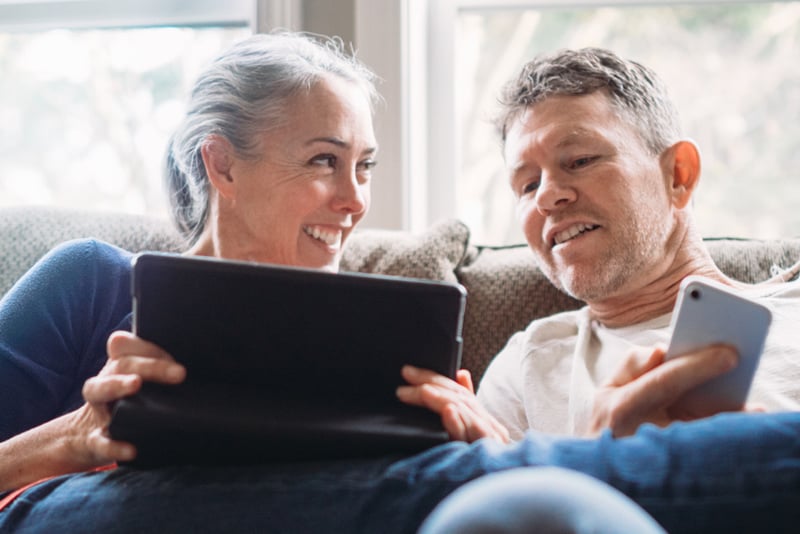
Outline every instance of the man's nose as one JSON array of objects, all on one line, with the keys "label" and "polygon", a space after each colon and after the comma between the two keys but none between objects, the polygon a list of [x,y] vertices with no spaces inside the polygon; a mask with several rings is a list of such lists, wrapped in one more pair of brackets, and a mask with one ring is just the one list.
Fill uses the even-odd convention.
[{"label": "man's nose", "polygon": [[559,209],[575,201],[577,197],[577,193],[574,187],[569,183],[568,178],[558,173],[552,173],[546,172],[541,174],[539,186],[536,193],[536,197],[537,208],[543,213]]}]

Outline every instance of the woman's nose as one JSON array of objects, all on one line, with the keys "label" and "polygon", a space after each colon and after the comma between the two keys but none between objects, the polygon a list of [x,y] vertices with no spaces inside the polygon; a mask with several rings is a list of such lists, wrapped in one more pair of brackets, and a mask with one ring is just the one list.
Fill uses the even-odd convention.
[{"label": "woman's nose", "polygon": [[367,209],[369,196],[369,182],[360,180],[356,169],[352,169],[337,180],[337,189],[335,199],[335,209],[355,214],[364,212]]}]

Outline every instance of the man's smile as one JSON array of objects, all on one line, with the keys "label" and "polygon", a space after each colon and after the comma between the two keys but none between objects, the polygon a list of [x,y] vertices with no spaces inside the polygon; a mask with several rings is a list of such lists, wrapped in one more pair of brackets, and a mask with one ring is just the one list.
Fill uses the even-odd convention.
[{"label": "man's smile", "polygon": [[563,230],[556,232],[550,242],[551,247],[554,247],[564,243],[578,236],[597,229],[600,225],[583,223],[577,223]]}]

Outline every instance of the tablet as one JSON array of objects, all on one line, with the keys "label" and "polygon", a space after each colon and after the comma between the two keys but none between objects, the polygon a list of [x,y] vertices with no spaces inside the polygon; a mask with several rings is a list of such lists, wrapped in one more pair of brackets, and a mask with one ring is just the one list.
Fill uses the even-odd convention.
[{"label": "tablet", "polygon": [[448,440],[438,415],[425,409],[405,405],[395,398],[395,389],[404,382],[399,372],[404,363],[430,369],[453,378],[460,365],[463,319],[466,293],[463,287],[454,283],[359,273],[332,273],[308,269],[159,253],[142,253],[132,260],[133,329],[136,334],[161,346],[188,369],[186,383],[176,386],[147,383],[140,393],[117,402],[112,413],[111,436],[137,445],[137,466],[183,463],[235,463],[326,458],[414,452]]}]

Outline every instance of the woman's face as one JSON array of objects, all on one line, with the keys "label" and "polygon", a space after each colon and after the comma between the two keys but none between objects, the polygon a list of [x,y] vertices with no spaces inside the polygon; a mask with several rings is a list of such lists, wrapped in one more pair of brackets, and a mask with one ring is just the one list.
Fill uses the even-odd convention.
[{"label": "woman's face", "polygon": [[229,172],[222,182],[212,180],[218,191],[218,214],[212,216],[217,222],[215,248],[211,254],[228,258],[314,268],[337,271],[343,245],[355,226],[367,212],[370,202],[370,178],[377,149],[368,97],[357,85],[330,75],[307,93],[294,97],[285,108],[286,123],[261,135],[261,157],[256,160],[229,157]]}]

